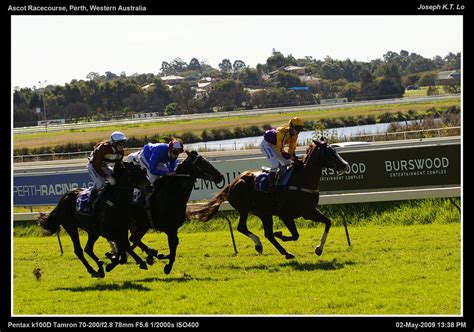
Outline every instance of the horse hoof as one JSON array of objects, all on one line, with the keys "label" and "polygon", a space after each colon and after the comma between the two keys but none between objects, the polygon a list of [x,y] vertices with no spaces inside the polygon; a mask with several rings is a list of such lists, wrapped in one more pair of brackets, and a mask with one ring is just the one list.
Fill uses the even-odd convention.
[{"label": "horse hoof", "polygon": [[149,265],[153,265],[154,264],[154,260],[153,256],[148,256],[146,259],[146,263]]},{"label": "horse hoof", "polygon": [[164,269],[164,273],[166,274],[170,274],[171,270],[172,270],[172,266],[170,264],[166,264],[168,265],[165,265]]},{"label": "horse hoof", "polygon": [[158,257],[159,254],[157,250],[153,249],[149,249],[147,253],[149,257],[150,256]]},{"label": "horse hoof", "polygon": [[280,231],[276,231],[278,232],[274,232],[273,235],[275,237],[281,239],[282,237],[282,232]]},{"label": "horse hoof", "polygon": [[93,272],[95,273],[91,273],[91,277],[96,278],[103,278],[99,272]]},{"label": "horse hoof", "polygon": [[106,269],[104,269],[108,272],[111,272],[115,267],[117,265],[111,264],[107,264],[106,267]]},{"label": "horse hoof", "polygon": [[161,253],[156,256],[159,260],[169,259],[169,255],[166,255]]},{"label": "horse hoof", "polygon": [[255,249],[259,254],[262,254],[263,252],[263,246],[259,245],[257,245],[256,244]]},{"label": "horse hoof", "polygon": [[147,270],[148,270],[147,264],[146,263],[142,263],[139,265],[140,269]]},{"label": "horse hoof", "polygon": [[321,255],[323,251],[320,247],[316,247],[315,252],[319,257]]},{"label": "horse hoof", "polygon": [[285,256],[286,259],[293,259],[296,257],[294,255],[290,253],[286,253]]}]

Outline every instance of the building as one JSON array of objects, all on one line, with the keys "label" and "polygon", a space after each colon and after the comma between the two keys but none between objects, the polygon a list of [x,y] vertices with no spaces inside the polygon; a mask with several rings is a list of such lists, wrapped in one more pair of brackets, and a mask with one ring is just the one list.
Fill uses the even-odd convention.
[{"label": "building", "polygon": [[444,71],[439,73],[438,73],[437,77],[435,81],[435,85],[460,85],[460,81],[461,75],[460,71]]},{"label": "building", "polygon": [[176,76],[172,75],[173,76],[168,76],[160,77],[160,78],[165,84],[173,86],[171,85],[174,85],[179,84],[185,81],[185,78],[180,76]]}]

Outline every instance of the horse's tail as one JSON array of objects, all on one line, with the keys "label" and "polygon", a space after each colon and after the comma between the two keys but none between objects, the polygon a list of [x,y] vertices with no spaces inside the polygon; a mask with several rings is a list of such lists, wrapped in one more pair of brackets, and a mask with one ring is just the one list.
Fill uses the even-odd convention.
[{"label": "horse's tail", "polygon": [[229,184],[218,194],[213,198],[203,207],[196,210],[191,210],[187,211],[187,217],[192,219],[205,222],[211,219],[214,214],[218,211],[221,204],[227,199],[231,184]]},{"label": "horse's tail", "polygon": [[69,192],[63,195],[57,205],[50,213],[40,212],[40,215],[38,221],[39,226],[44,230],[46,235],[50,235],[55,234],[59,230],[61,223],[61,219],[58,215],[59,211],[64,208],[63,204],[66,198],[70,197]]}]

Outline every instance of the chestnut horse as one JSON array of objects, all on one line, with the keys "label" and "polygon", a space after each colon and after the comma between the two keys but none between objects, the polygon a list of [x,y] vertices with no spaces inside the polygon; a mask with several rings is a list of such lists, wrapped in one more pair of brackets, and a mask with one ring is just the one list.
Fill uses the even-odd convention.
[{"label": "chestnut horse", "polygon": [[[249,230],[246,223],[250,212],[259,217],[263,223],[265,237],[273,244],[278,251],[288,259],[295,258],[275,239],[278,238],[283,241],[296,241],[299,237],[294,219],[300,217],[316,222],[321,222],[325,224],[325,229],[319,244],[314,251],[321,256],[331,224],[331,220],[322,214],[317,208],[319,200],[319,184],[323,168],[330,168],[339,173],[347,172],[349,165],[328,143],[314,140],[308,148],[302,165],[293,164],[294,170],[286,186],[280,187],[276,190],[268,192],[257,190],[255,185],[256,177],[262,172],[256,171],[245,171],[238,176],[217,195],[202,208],[187,212],[190,218],[202,221],[208,221],[218,210],[220,206],[226,199],[234,209],[239,212],[240,218],[237,230],[254,241],[257,252],[262,253],[263,248],[259,238]],[[291,236],[285,236],[280,232],[273,232],[273,215],[279,217],[291,233]]]}]

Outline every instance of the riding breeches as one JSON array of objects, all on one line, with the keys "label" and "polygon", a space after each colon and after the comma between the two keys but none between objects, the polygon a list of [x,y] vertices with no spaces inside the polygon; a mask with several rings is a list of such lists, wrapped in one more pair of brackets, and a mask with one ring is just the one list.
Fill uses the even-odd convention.
[{"label": "riding breeches", "polygon": [[[95,171],[93,166],[91,162],[89,162],[87,166],[87,169],[89,174],[93,180],[94,182],[94,189],[99,189],[103,187],[106,179],[100,175]],[[106,166],[105,166],[101,168],[106,174],[111,175],[113,171],[112,169]]]},{"label": "riding breeches", "polygon": [[285,166],[290,164],[292,162],[288,159],[285,159],[280,151],[277,150],[276,146],[268,142],[264,139],[260,144],[260,148],[261,150],[270,162],[272,167],[270,168],[275,169],[279,168],[280,165]]}]

